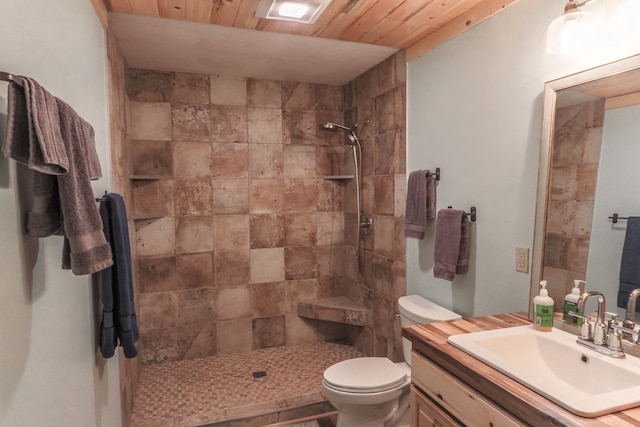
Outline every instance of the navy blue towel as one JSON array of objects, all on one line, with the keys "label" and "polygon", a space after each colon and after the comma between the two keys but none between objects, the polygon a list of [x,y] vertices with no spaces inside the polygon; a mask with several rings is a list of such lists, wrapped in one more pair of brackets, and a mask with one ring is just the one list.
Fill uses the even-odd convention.
[{"label": "navy blue towel", "polygon": [[132,358],[137,356],[136,342],[139,338],[134,302],[131,254],[126,212],[123,198],[119,194],[110,193],[105,195],[100,205],[100,214],[102,219],[104,232],[113,254],[114,260],[113,266],[107,268],[101,271],[103,312],[100,337],[100,350],[103,357],[108,358],[114,355],[115,348],[118,344],[123,347],[125,357]]},{"label": "navy blue towel", "polygon": [[[617,302],[617,306],[626,309],[629,295],[633,290],[640,287],[640,217],[629,217],[627,221],[627,226],[621,259],[620,276],[620,281]],[[636,305],[636,311],[640,313],[640,305]]]}]

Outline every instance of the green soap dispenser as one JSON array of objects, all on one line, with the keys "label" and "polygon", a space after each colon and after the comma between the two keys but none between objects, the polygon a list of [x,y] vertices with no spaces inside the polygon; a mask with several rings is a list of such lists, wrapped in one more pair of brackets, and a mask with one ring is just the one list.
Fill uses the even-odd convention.
[{"label": "green soap dispenser", "polygon": [[580,283],[585,284],[585,281],[581,280],[574,280],[574,286],[570,293],[566,295],[564,300],[563,315],[563,320],[570,323],[577,324],[579,326],[583,323],[583,319],[572,316],[567,313],[571,312],[581,314],[585,314],[578,309],[578,302],[581,295],[581,291],[579,287]]},{"label": "green soap dispenser", "polygon": [[551,331],[553,326],[554,312],[554,303],[552,298],[548,296],[548,291],[546,288],[548,282],[544,280],[540,282],[541,288],[538,296],[533,299],[533,325],[536,330],[547,332]]}]

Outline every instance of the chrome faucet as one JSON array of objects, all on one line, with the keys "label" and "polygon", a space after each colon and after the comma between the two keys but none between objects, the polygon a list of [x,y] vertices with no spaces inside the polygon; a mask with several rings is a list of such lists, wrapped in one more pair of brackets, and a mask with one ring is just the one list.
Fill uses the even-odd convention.
[{"label": "chrome faucet", "polygon": [[[578,301],[578,313],[570,313],[570,315],[584,319],[578,338],[577,343],[584,346],[606,355],[617,358],[625,358],[622,346],[621,332],[625,332],[627,328],[622,327],[615,322],[615,314],[608,323],[605,319],[605,298],[603,294],[597,291],[587,291],[582,294]],[[597,316],[595,324],[591,322],[589,316],[578,314],[585,312],[585,307],[588,300],[593,297],[598,297]]]},{"label": "chrome faucet", "polygon": [[623,326],[630,329],[634,329],[635,325],[634,318],[635,318],[636,306],[637,299],[640,294],[640,288],[633,290],[630,294],[628,299],[625,319],[623,323]]},{"label": "chrome faucet", "polygon": [[[598,297],[597,318],[593,331],[593,335],[591,337],[585,336],[580,337],[587,340],[591,339],[596,345],[603,345],[605,341],[606,328],[605,319],[605,298],[603,294],[597,291],[587,291],[583,293],[578,301],[578,308],[579,312],[584,313],[587,300],[592,297]],[[588,321],[584,323],[589,323]]]}]

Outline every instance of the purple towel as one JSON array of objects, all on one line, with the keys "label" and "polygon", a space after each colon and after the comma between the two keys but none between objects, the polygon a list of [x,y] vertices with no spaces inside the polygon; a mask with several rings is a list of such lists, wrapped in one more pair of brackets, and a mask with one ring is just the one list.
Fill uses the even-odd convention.
[{"label": "purple towel", "polygon": [[65,235],[63,251],[63,268],[72,270],[74,274],[81,275],[95,273],[113,264],[110,248],[105,239],[99,214],[96,207],[90,180],[101,177],[100,165],[95,148],[93,128],[68,105],[48,92],[33,79],[16,76],[21,85],[10,82],[8,101],[7,136],[2,150],[4,155],[28,166],[32,176],[33,208],[28,217],[28,232],[35,237],[45,237],[55,234]]},{"label": "purple towel", "polygon": [[435,218],[436,196],[436,183],[434,177],[430,174],[428,170],[418,170],[411,173],[408,180],[407,189],[404,236],[408,238],[413,238],[420,239],[424,238],[427,220]]},{"label": "purple towel", "polygon": [[438,212],[436,227],[436,232],[434,256],[434,277],[452,281],[457,273],[466,273],[468,269],[469,241],[469,222],[466,214],[463,210],[447,209],[443,209]]}]

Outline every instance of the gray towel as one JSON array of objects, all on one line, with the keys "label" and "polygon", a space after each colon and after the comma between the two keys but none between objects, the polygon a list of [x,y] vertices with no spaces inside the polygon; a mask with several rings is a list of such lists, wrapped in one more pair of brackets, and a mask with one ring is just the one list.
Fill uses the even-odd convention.
[{"label": "gray towel", "polygon": [[433,176],[426,170],[418,170],[411,173],[408,178],[406,202],[405,223],[404,236],[408,238],[413,238],[420,239],[424,238],[427,220],[435,218],[436,198],[436,182]]},{"label": "gray towel", "polygon": [[[629,295],[633,290],[640,287],[640,217],[629,217],[627,221],[627,225],[621,260],[619,283],[619,289],[617,299],[617,306],[626,309]],[[636,305],[636,312],[639,312],[640,305]]]},{"label": "gray towel", "polygon": [[90,180],[100,178],[101,172],[95,147],[93,130],[90,124],[84,120],[67,104],[50,94],[33,79],[15,76],[23,86],[13,83],[9,84],[7,135],[2,151],[4,155],[28,166],[32,170],[33,186],[33,208],[28,217],[28,232],[35,237],[44,237],[56,234],[65,235],[62,268],[71,269],[74,274],[91,274],[112,265],[111,250],[105,239],[100,218],[95,203]]},{"label": "gray towel", "polygon": [[469,222],[466,214],[463,210],[447,209],[443,209],[438,212],[437,218],[434,257],[434,277],[452,281],[456,274],[465,273],[468,271],[469,240],[470,231]]}]

